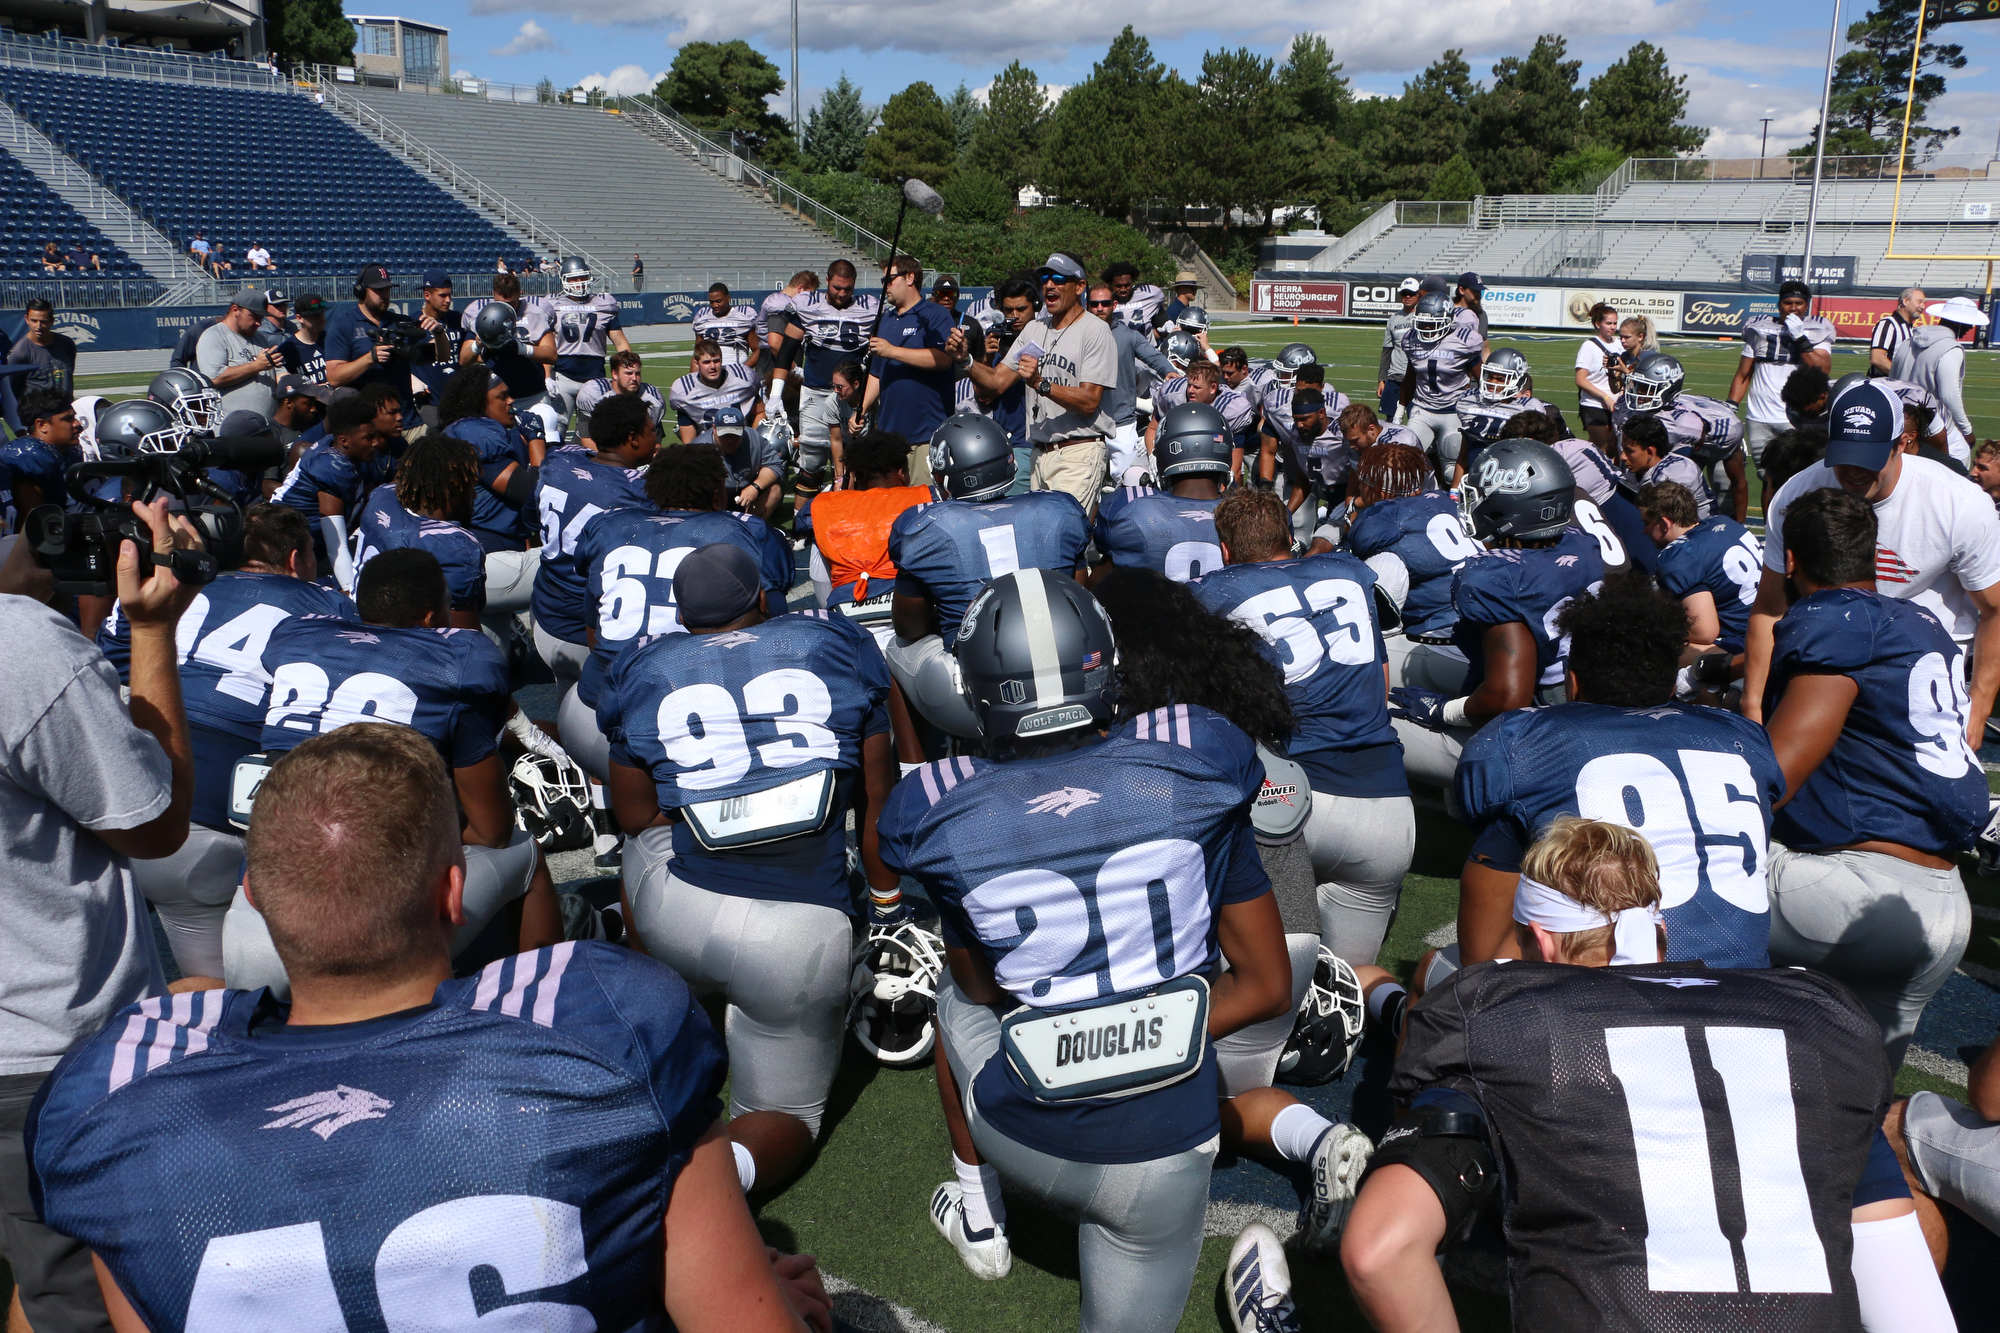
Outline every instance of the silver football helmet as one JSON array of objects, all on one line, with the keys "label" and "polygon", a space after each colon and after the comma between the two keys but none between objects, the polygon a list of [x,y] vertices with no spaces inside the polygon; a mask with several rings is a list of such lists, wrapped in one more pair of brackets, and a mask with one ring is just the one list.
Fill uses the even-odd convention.
[{"label": "silver football helmet", "polygon": [[560,274],[561,286],[564,294],[574,298],[582,298],[590,293],[593,276],[589,263],[579,256],[568,256],[561,261]]},{"label": "silver football helmet", "polygon": [[1524,388],[1530,372],[1527,360],[1518,350],[1508,347],[1494,349],[1481,370],[1479,390],[1481,399],[1488,403],[1510,402],[1519,397]]},{"label": "silver football helmet", "polygon": [[173,367],[160,372],[149,382],[147,397],[166,408],[175,421],[194,434],[211,434],[220,420],[221,397],[209,379],[200,372],[191,368]]}]

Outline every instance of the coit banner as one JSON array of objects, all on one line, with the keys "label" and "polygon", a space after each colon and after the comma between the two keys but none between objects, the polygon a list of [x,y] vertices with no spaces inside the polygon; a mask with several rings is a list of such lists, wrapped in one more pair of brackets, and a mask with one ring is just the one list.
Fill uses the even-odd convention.
[{"label": "coit banner", "polygon": [[1482,304],[1491,325],[1500,327],[1553,328],[1563,326],[1564,292],[1557,288],[1542,288],[1489,286],[1483,294]]},{"label": "coit banner", "polygon": [[1402,310],[1397,290],[1398,284],[1392,281],[1379,283],[1357,282],[1349,284],[1348,313],[1350,317],[1380,319]]},{"label": "coit banner", "polygon": [[1348,283],[1335,281],[1278,281],[1254,280],[1252,284],[1252,310],[1256,313],[1280,316],[1341,317],[1347,313]]},{"label": "coit banner", "polygon": [[1589,311],[1599,302],[1613,306],[1621,319],[1642,314],[1652,320],[1656,332],[1680,332],[1682,292],[1632,289],[1563,289],[1562,324],[1569,327],[1590,328]]}]

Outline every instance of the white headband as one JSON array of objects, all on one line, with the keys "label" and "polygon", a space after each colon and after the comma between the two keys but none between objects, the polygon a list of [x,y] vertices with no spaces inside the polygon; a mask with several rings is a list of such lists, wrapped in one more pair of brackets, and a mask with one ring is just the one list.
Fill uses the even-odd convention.
[{"label": "white headband", "polygon": [[1553,933],[1566,934],[1610,925],[1614,932],[1613,966],[1661,962],[1656,929],[1665,920],[1656,907],[1632,907],[1610,914],[1584,905],[1548,885],[1522,874],[1519,878],[1513,906],[1513,919],[1520,924],[1538,925]]}]

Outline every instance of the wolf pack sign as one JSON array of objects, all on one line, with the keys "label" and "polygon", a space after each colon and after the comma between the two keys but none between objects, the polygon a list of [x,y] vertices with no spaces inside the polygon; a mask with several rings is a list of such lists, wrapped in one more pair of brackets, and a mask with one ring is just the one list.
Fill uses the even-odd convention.
[{"label": "wolf pack sign", "polygon": [[1589,310],[1600,302],[1613,306],[1621,319],[1643,314],[1651,320],[1656,332],[1679,332],[1683,296],[1681,292],[1637,289],[1571,289],[1563,292],[1562,320],[1566,327],[1590,328]]}]

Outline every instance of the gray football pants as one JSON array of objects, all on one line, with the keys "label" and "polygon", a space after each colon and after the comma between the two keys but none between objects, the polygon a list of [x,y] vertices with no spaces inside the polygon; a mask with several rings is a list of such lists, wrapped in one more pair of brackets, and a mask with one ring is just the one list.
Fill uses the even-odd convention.
[{"label": "gray football pants", "polygon": [[1292,982],[1290,1007],[1277,1017],[1253,1024],[1212,1042],[1223,1096],[1232,1097],[1248,1090],[1271,1086],[1284,1048],[1296,1024],[1298,1010],[1312,982],[1320,941],[1316,934],[1294,933],[1286,935]]},{"label": "gray football pants", "polygon": [[538,624],[533,629],[533,640],[538,654],[554,675],[559,684],[573,684],[579,677],[591,651],[588,644],[562,640],[550,634]]},{"label": "gray football pants", "polygon": [[816,1139],[843,1045],[855,937],[849,916],[835,909],[810,903],[755,899],[698,888],[672,875],[672,828],[650,828],[626,841],[623,874],[636,933],[650,955],[677,970],[697,993],[722,995],[727,1001],[725,1036],[729,1056],[731,1116],[758,1111],[780,1112],[801,1120]]},{"label": "gray football pants", "polygon": [[1331,952],[1354,965],[1374,963],[1390,925],[1414,853],[1415,827],[1413,804],[1409,796],[1371,798],[1335,795],[1315,790],[1304,832],[1316,882],[1321,940]]},{"label": "gray football pants", "polygon": [[[463,894],[465,922],[455,929],[452,947],[454,959],[467,949],[505,907],[529,892],[540,857],[529,834],[517,829],[507,847],[465,846],[466,873]],[[281,999],[289,996],[289,981],[264,919],[239,888],[228,907],[222,938],[224,982],[232,989],[270,988]]]},{"label": "gray football pants", "polygon": [[992,1009],[967,1000],[946,972],[938,988],[938,1032],[961,1093],[966,1118],[976,1147],[1007,1183],[1078,1223],[1082,1333],[1163,1333],[1179,1326],[1201,1247],[1211,1171],[1219,1138],[1165,1158],[1142,1162],[1111,1164],[1073,1162],[1027,1146],[998,1131],[982,1117],[972,1093],[973,1078],[1000,1050],[1000,1020]]},{"label": "gray football pants", "polygon": [[2000,1233],[2000,1124],[1988,1122],[1970,1107],[1932,1092],[1919,1092],[1910,1097],[1903,1116],[1903,1134],[1910,1163],[1925,1192],[1965,1212],[1989,1231]]},{"label": "gray football pants", "polygon": [[913,710],[927,721],[953,736],[975,740],[982,734],[979,722],[961,691],[953,667],[955,662],[936,634],[912,641],[895,636],[884,653],[891,672]]},{"label": "gray football pants", "polygon": [[244,846],[242,837],[191,823],[188,838],[179,850],[166,858],[131,861],[134,885],[156,909],[176,963],[183,976],[224,977],[223,939],[225,918],[243,878]]},{"label": "gray football pants", "polygon": [[1448,483],[1461,452],[1461,422],[1455,410],[1437,411],[1423,408],[1411,407],[1407,425],[1421,437],[1437,468],[1441,479]]},{"label": "gray football pants", "polygon": [[1898,1068],[1925,1006],[1955,969],[1970,940],[1971,908],[1958,869],[1930,869],[1881,853],[1849,850],[1829,853],[1803,853],[1772,844],[1768,877],[1771,905],[1770,953],[1774,966],[1806,966],[1844,982],[1880,1025],[1891,1070]]},{"label": "gray football pants", "polygon": [[1401,633],[1392,633],[1384,636],[1391,685],[1430,689],[1454,698],[1462,693],[1469,666],[1464,654],[1454,646],[1418,642]]},{"label": "gray football pants", "polygon": [[610,760],[608,739],[602,733],[594,710],[579,699],[577,685],[571,685],[565,693],[559,706],[556,720],[559,739],[563,747],[585,772],[599,783],[607,782]]}]

